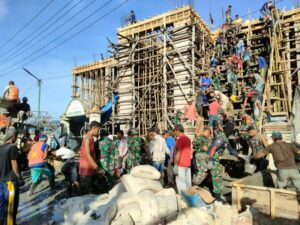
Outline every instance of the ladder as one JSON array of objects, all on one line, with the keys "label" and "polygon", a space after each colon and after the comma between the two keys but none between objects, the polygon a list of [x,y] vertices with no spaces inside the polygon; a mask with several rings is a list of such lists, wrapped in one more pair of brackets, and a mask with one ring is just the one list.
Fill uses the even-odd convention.
[{"label": "ladder", "polygon": [[[289,122],[289,115],[291,111],[291,102],[288,97],[290,89],[288,79],[289,79],[287,66],[286,65],[286,59],[285,52],[286,48],[283,41],[283,32],[281,28],[283,20],[280,17],[278,10],[274,9],[271,16],[273,20],[273,29],[269,28],[269,34],[271,46],[271,51],[269,56],[270,60],[263,96],[262,108],[263,112],[267,112],[271,115],[272,119],[282,121]],[[263,120],[263,114],[262,112],[260,119],[260,123],[262,126],[265,122]]]}]

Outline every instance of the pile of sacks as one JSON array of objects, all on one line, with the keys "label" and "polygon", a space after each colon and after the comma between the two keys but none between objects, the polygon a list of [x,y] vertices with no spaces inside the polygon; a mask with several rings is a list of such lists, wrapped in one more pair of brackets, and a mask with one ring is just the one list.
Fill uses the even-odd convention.
[{"label": "pile of sacks", "polygon": [[[154,224],[167,225],[220,225],[232,224],[237,225],[252,225],[252,220],[251,213],[246,211],[244,214],[239,215],[237,211],[228,206],[224,206],[220,204],[208,205],[204,204],[204,206],[199,208],[191,207],[172,189],[164,189],[159,181],[160,177],[160,173],[152,166],[145,165],[139,166],[132,169],[130,174],[122,177],[121,182],[114,187],[108,194],[96,195],[87,195],[68,199],[62,206],[65,220],[63,225],[150,225]],[[228,220],[228,224],[223,222]]]}]

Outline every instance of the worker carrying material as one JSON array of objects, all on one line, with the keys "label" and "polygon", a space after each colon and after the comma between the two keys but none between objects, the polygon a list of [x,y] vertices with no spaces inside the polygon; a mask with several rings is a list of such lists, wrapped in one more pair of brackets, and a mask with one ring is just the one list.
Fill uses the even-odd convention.
[{"label": "worker carrying material", "polygon": [[14,81],[9,81],[9,86],[7,86],[4,90],[3,94],[3,98],[6,98],[12,101],[17,101],[15,102],[19,101],[19,89],[16,85],[15,87]]},{"label": "worker carrying material", "polygon": [[53,190],[55,185],[55,180],[54,169],[51,165],[46,162],[48,155],[49,146],[50,145],[46,144],[47,140],[48,139],[46,135],[41,135],[38,142],[33,145],[28,155],[29,164],[32,180],[32,185],[30,189],[29,195],[33,195],[35,190],[42,179],[42,175],[44,174],[48,177],[49,181],[50,188]]},{"label": "worker carrying material", "polygon": [[270,152],[273,156],[275,164],[278,169],[278,173],[279,177],[277,183],[279,188],[286,188],[288,181],[292,181],[297,191],[300,192],[300,175],[295,162],[295,154],[300,154],[300,149],[296,147],[296,145],[291,143],[287,143],[282,140],[282,133],[279,132],[275,130],[272,134],[273,144],[269,145],[263,150],[256,153],[255,158],[259,159],[260,158],[265,158]]}]

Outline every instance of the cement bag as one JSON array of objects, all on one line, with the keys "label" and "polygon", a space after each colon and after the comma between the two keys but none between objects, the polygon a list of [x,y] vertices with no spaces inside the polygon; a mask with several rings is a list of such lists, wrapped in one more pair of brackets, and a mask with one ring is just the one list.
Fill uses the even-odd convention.
[{"label": "cement bag", "polygon": [[101,194],[103,195],[99,195],[95,197],[93,201],[89,204],[89,209],[94,209],[98,207],[99,206],[107,204],[111,201],[112,197],[111,195],[107,194]]},{"label": "cement bag", "polygon": [[95,195],[88,195],[84,196],[75,197],[68,199],[64,207],[63,205],[64,211],[64,215],[65,221],[64,225],[71,225],[76,224],[79,219],[84,216],[85,213],[90,210],[89,206],[94,200],[97,196]]},{"label": "cement bag", "polygon": [[168,189],[164,189],[159,192],[158,192],[154,195],[161,195],[165,196],[172,195],[176,195],[176,193],[174,189],[172,188],[166,188]]},{"label": "cement bag", "polygon": [[112,220],[111,225],[135,225],[134,221],[133,220],[129,214],[125,214],[121,212],[119,213],[118,211],[118,213],[115,217],[113,221]]},{"label": "cement bag", "polygon": [[123,184],[121,183],[120,183],[116,185],[112,188],[113,189],[109,191],[109,195],[112,197],[117,197],[126,192],[126,190]]},{"label": "cement bag", "polygon": [[139,196],[138,199],[142,214],[142,220],[144,225],[156,224],[162,220],[163,219],[169,216],[178,212],[178,207],[176,195],[174,194],[175,195],[162,196],[164,195],[146,196]]},{"label": "cement bag", "polygon": [[152,166],[148,165],[142,165],[132,168],[132,170],[130,171],[130,175],[137,177],[149,179],[156,180],[160,179],[161,175],[159,171]]},{"label": "cement bag", "polygon": [[[121,218],[128,217],[125,215],[129,215],[136,225],[141,224],[142,224],[142,212],[140,206],[138,202],[138,198],[137,194],[128,193],[128,192],[121,195],[120,196],[116,201],[117,206],[118,210],[116,217],[117,218],[123,217]],[[125,225],[127,223],[123,224]]]},{"label": "cement bag", "polygon": [[159,192],[159,191],[163,190],[163,188],[160,182],[155,180],[147,179],[143,178],[135,177],[131,175],[124,175],[121,180],[125,187],[128,192],[134,193],[138,193],[144,190],[151,190],[155,192]]},{"label": "cement bag", "polygon": [[158,194],[154,195],[144,194],[140,194],[125,193],[120,196],[120,198],[116,200],[118,209],[117,217],[121,215],[130,215],[135,224],[147,225],[148,224],[154,224],[160,221],[161,219],[178,212],[178,206],[176,194],[163,196]]},{"label": "cement bag", "polygon": [[105,204],[103,204],[89,211],[78,221],[77,225],[110,225],[111,222],[116,214],[117,210],[117,208],[116,203],[114,198],[113,197],[110,201]]},{"label": "cement bag", "polygon": [[239,214],[238,217],[236,224],[237,225],[253,225],[253,217],[249,206],[247,206],[247,210]]},{"label": "cement bag", "polygon": [[219,205],[215,204],[215,212],[216,216],[215,221],[215,225],[230,225],[235,224],[238,218],[238,213],[237,209],[231,207],[227,205],[226,206],[222,205]]},{"label": "cement bag", "polygon": [[211,214],[210,214],[208,210],[196,208],[186,208],[188,209],[183,209],[178,215],[176,220],[169,221],[168,220],[167,225],[213,225],[213,218]]}]

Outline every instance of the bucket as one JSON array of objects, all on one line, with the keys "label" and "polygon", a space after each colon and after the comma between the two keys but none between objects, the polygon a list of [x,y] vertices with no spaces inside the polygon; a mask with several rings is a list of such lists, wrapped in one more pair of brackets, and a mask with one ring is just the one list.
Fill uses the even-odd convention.
[{"label": "bucket", "polygon": [[251,175],[255,173],[253,172],[255,172],[257,167],[255,167],[257,166],[249,163],[246,163],[245,166],[245,173],[251,174]]}]

